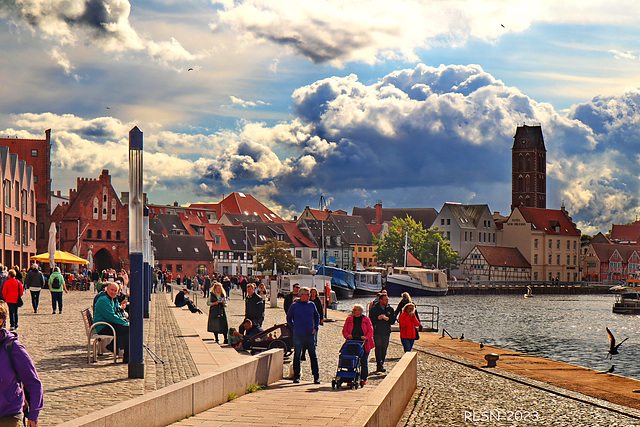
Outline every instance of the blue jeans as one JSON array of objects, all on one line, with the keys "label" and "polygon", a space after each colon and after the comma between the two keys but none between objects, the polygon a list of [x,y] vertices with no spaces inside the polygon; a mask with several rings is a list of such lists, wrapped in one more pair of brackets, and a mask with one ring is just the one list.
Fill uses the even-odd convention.
[{"label": "blue jeans", "polygon": [[314,333],[309,335],[297,336],[293,335],[294,353],[293,367],[294,369],[294,379],[299,379],[301,370],[300,365],[300,358],[304,350],[307,350],[310,358],[312,373],[315,380],[319,379],[319,370],[315,344],[314,341]]},{"label": "blue jeans", "polygon": [[53,313],[56,309],[56,303],[58,306],[59,311],[61,314],[63,308],[62,301],[62,296],[63,292],[51,292]]},{"label": "blue jeans", "polygon": [[401,338],[401,341],[405,352],[409,352],[411,351],[415,341],[415,339],[403,338]]}]

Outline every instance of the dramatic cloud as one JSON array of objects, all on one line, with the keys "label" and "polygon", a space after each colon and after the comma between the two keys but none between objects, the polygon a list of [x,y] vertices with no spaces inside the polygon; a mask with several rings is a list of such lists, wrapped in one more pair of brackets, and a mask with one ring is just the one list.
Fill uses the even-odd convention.
[{"label": "dramatic cloud", "polygon": [[[191,60],[197,57],[183,48],[177,40],[158,42],[141,37],[131,25],[129,19],[131,4],[126,0],[34,0],[30,1],[12,0],[2,0],[0,4],[0,16],[11,20],[20,25],[26,24],[42,37],[62,46],[72,45],[88,40],[108,52],[143,51],[160,62]],[[71,68],[58,51],[56,60],[68,73]]]},{"label": "dramatic cloud", "polygon": [[[492,76],[477,65],[431,67],[421,64],[414,68],[395,71],[370,84],[361,83],[355,75],[322,79],[293,91],[293,119],[273,125],[240,120],[236,127],[211,134],[172,132],[155,123],[138,124],[145,133],[145,188],[165,203],[167,197],[185,201],[216,200],[234,190],[253,193],[283,216],[301,210],[306,205],[316,205],[320,193],[333,200],[334,209],[372,204],[380,198],[388,206],[415,206],[440,208],[443,202],[488,203],[491,209],[506,213],[510,204],[511,148],[516,127],[522,124],[541,124],[545,138],[548,165],[547,196],[549,209],[565,206],[584,233],[609,230],[611,223],[627,223],[640,213],[638,196],[640,187],[640,123],[640,90],[630,90],[618,97],[598,97],[573,107],[567,115],[558,114],[550,104],[539,103]],[[86,119],[77,116],[46,113],[13,116],[13,128],[4,130],[2,135],[39,137],[43,129],[52,128],[54,177],[57,171],[75,171],[82,176],[93,176],[108,167],[117,181],[127,183],[127,133],[134,125],[109,117]]]},{"label": "dramatic cloud", "polygon": [[493,40],[509,32],[523,32],[536,22],[565,22],[578,24],[595,23],[616,23],[633,22],[639,11],[638,5],[626,3],[621,4],[570,0],[560,3],[551,0],[532,2],[521,0],[514,1],[458,0],[427,2],[412,0],[398,0],[391,3],[381,0],[352,0],[347,2],[340,0],[299,1],[293,0],[250,0],[235,2],[225,0],[217,2],[225,7],[218,14],[218,21],[210,25],[218,32],[223,24],[240,33],[285,46],[317,63],[332,62],[337,65],[351,61],[375,62],[386,59],[399,59],[416,60],[416,49],[445,44],[455,46],[465,43],[470,38]]}]

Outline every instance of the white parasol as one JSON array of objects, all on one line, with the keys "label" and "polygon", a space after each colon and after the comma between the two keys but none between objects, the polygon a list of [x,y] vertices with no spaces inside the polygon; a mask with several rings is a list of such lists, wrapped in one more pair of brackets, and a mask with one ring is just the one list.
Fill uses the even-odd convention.
[{"label": "white parasol", "polygon": [[89,272],[93,271],[93,258],[92,251],[90,248],[87,255],[87,259],[89,263],[88,266],[88,270]]},{"label": "white parasol", "polygon": [[54,258],[56,250],[56,237],[57,231],[56,226],[53,221],[50,226],[49,233],[48,249],[49,257],[49,264],[51,269],[55,268],[55,263]]}]

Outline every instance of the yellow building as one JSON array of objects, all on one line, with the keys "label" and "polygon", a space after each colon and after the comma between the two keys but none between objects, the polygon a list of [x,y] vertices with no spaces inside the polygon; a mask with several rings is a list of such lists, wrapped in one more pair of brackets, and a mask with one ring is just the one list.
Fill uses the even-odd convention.
[{"label": "yellow building", "polygon": [[498,233],[499,246],[517,247],[527,261],[531,264],[531,281],[538,282],[558,281],[563,282],[577,282],[581,280],[579,268],[580,254],[580,232],[564,208],[557,210],[519,206],[513,209],[511,214]]}]

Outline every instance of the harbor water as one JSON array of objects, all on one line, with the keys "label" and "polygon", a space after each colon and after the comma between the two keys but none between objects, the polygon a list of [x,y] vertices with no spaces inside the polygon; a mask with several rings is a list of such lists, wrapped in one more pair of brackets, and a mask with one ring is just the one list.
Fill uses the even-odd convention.
[{"label": "harbor water", "polygon": [[[525,298],[521,295],[451,295],[443,297],[418,297],[413,299],[417,305],[436,305],[439,309],[439,333],[444,328],[456,338],[464,334],[463,339],[602,371],[606,371],[613,363],[616,374],[640,380],[640,316],[616,314],[611,313],[615,295],[598,295],[536,295],[532,298]],[[609,339],[605,327],[610,329],[618,342],[630,338],[619,347],[619,354],[608,360]],[[348,313],[355,302],[367,307],[373,297],[339,301],[338,309]],[[392,297],[389,301],[394,309],[401,298]]]}]

